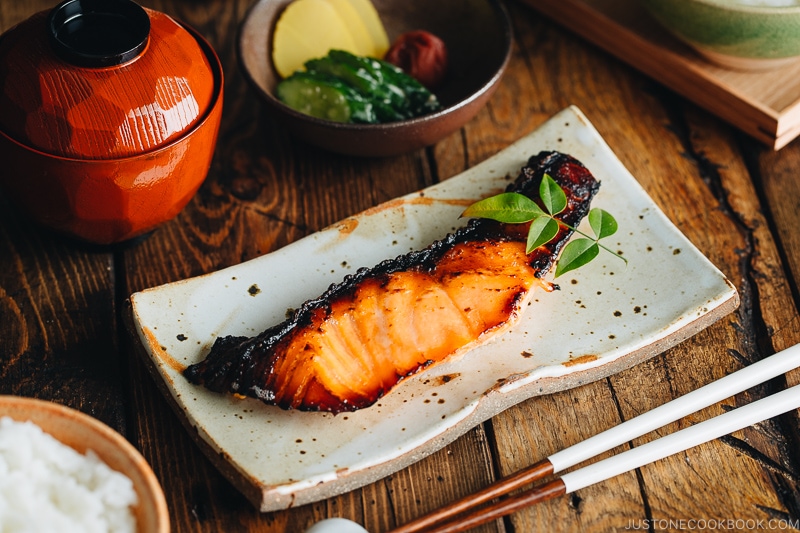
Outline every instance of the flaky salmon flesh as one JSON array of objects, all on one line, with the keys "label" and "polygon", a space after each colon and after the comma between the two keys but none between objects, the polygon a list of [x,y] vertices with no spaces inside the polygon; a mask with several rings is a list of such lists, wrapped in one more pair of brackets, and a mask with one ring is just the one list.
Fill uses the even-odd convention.
[{"label": "flaky salmon flesh", "polygon": [[[521,317],[537,288],[552,290],[555,286],[544,279],[572,232],[563,226],[554,240],[526,254],[527,224],[503,224],[485,219],[476,219],[426,248],[385,261],[374,267],[361,269],[328,289],[322,296],[301,304],[292,317],[254,337],[219,337],[204,360],[185,369],[186,378],[211,390],[249,396],[282,408],[340,413],[368,407],[397,386],[400,381],[438,363],[456,358],[507,330]],[[530,158],[508,190],[519,192],[537,201],[542,175],[549,174],[567,194],[567,208],[556,217],[574,228],[587,213],[600,184],[580,162],[568,155],[557,152],[543,152]]]}]

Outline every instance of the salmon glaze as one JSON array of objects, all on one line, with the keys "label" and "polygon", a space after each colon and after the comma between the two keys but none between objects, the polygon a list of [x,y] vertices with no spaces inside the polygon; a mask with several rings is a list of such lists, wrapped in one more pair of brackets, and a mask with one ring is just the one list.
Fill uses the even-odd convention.
[{"label": "salmon glaze", "polygon": [[[218,337],[205,359],[183,371],[189,381],[215,391],[248,396],[282,408],[337,413],[369,407],[404,379],[435,364],[455,358],[505,331],[515,323],[530,300],[536,286],[551,291],[555,286],[544,280],[573,231],[562,226],[555,238],[526,255],[527,224],[505,224],[486,219],[471,219],[468,224],[427,247],[355,272],[327,289],[320,297],[304,302],[290,318],[254,337]],[[600,184],[578,160],[561,152],[543,152],[531,157],[507,191],[518,192],[536,200],[543,175],[548,173],[567,194],[567,207],[556,218],[575,228],[587,213]]]}]

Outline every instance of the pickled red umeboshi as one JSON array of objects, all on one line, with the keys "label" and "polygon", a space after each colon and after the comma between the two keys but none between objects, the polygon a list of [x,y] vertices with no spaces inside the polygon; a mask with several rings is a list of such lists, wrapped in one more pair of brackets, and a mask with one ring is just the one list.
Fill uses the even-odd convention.
[{"label": "pickled red umeboshi", "polygon": [[448,59],[446,45],[439,37],[425,30],[414,30],[399,35],[386,54],[384,59],[400,68],[429,89],[434,89],[442,83],[446,73]]}]

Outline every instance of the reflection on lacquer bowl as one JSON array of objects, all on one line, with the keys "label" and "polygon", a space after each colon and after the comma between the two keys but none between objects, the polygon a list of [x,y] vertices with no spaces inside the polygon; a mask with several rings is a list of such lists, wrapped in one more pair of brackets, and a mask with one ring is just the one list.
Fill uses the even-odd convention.
[{"label": "reflection on lacquer bowl", "polygon": [[123,242],[147,233],[177,215],[197,191],[207,175],[214,152],[222,111],[223,73],[215,50],[194,30],[157,11],[146,9],[129,0],[67,0],[49,11],[40,12],[0,36],[0,134],[0,156],[5,167],[0,175],[0,184],[13,205],[41,225],[86,242],[103,245]]}]

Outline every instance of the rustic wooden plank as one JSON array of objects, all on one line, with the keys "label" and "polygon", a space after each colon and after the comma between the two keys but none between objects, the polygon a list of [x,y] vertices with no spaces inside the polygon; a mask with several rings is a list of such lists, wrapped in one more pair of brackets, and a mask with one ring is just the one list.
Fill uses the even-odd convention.
[{"label": "rustic wooden plank", "polygon": [[[797,170],[800,166],[800,145],[796,142],[778,154],[756,152],[751,159],[753,171],[758,177],[759,190],[753,192],[763,198],[767,220],[758,219],[746,222],[760,235],[771,230],[775,232],[778,248],[775,253],[779,254],[788,280],[780,272],[775,275],[774,268],[780,268],[776,261],[771,265],[754,265],[754,276],[759,282],[759,294],[763,294],[762,299],[775,304],[769,307],[775,315],[766,325],[776,351],[798,343],[797,333],[800,329],[797,314],[788,311],[799,306],[800,292],[800,235],[795,230],[800,222],[800,210],[797,205],[800,194],[800,181],[797,177]],[[794,372],[789,375],[791,384],[800,382],[800,372]]]},{"label": "rustic wooden plank", "polygon": [[[549,85],[561,88],[558,96],[548,101],[548,93],[521,92],[516,101],[558,104],[563,100],[579,105],[665,213],[746,294],[752,293],[747,266],[742,264],[742,252],[748,249],[748,232],[738,224],[741,214],[728,205],[723,190],[741,191],[752,201],[735,207],[751,218],[758,216],[759,203],[746,194],[749,176],[741,155],[731,151],[736,143],[717,120],[678,99],[595,50],[583,48],[558,29],[544,28],[545,23],[535,16],[516,18],[516,34],[523,50],[531,51],[529,79],[549,60],[538,56],[557,50],[558,68],[549,68]],[[758,429],[748,429],[728,440],[715,442],[584,490],[572,498],[547,503],[519,513],[510,520],[517,530],[529,530],[542,523],[554,531],[595,531],[646,526],[644,519],[756,519],[787,511],[788,504],[781,500],[779,484],[766,481],[772,475],[757,461],[740,455],[743,448],[736,443],[747,441],[767,457],[779,460],[781,447],[792,443],[784,439],[780,445],[771,447]],[[622,420],[630,418],[766,355],[752,346],[754,324],[737,324],[763,311],[763,304],[748,298],[742,310],[659,357],[603,381],[546,398],[535,398],[494,418],[492,422],[502,472],[507,473],[565,447]],[[768,232],[758,234],[763,251],[751,255],[760,259],[773,247],[765,266],[780,267]],[[794,309],[778,276],[776,287],[770,294],[785,296],[776,306],[793,321]],[[729,488],[715,486],[714,497],[694,497],[704,492],[702,479],[734,479]],[[721,403],[689,419],[692,423],[722,412],[733,405]],[[591,406],[592,420],[575,420],[575,406]],[[688,424],[676,423],[655,434],[666,434]],[[724,161],[724,174],[709,175],[718,165]],[[654,435],[633,441],[635,445],[651,440]],[[748,401],[753,396],[745,396],[737,401]],[[525,439],[520,436],[527,423]],[[744,359],[733,356],[744,352]]]},{"label": "rustic wooden plank", "polygon": [[756,166],[754,170],[760,178],[759,182],[762,187],[768,214],[771,219],[782,246],[781,252],[794,279],[800,279],[800,234],[790,229],[796,227],[799,214],[797,207],[800,196],[800,181],[797,177],[797,170],[800,166],[800,152],[796,143],[792,143],[791,150],[786,150],[776,154],[767,154],[759,153],[753,162]]},{"label": "rustic wooden plank", "polygon": [[0,198],[0,245],[5,252],[0,257],[0,393],[34,397],[58,402],[91,414],[120,431],[125,433],[125,416],[121,391],[121,362],[114,332],[116,323],[114,298],[113,253],[87,251],[83,246],[66,241],[26,220],[4,197]]},{"label": "rustic wooden plank", "polygon": [[[753,150],[749,159],[752,165],[751,172],[757,176],[757,198],[762,201],[763,215],[743,218],[752,230],[756,248],[751,266],[753,282],[762,308],[760,330],[764,331],[765,350],[781,350],[800,342],[800,336],[798,283],[800,278],[797,234],[789,229],[798,227],[800,212],[797,201],[800,184],[796,176],[796,164],[800,156],[800,144],[794,142],[779,153]],[[775,462],[765,465],[769,472],[768,478],[780,497],[780,502],[787,510],[786,514],[779,508],[774,513],[779,517],[797,521],[800,516],[800,495],[797,490],[785,489],[797,485],[800,460],[795,453],[786,454],[785,450],[796,450],[800,444],[800,416],[796,410],[759,427],[759,438],[754,445],[756,453],[771,444],[769,458]],[[800,368],[786,374],[785,385],[790,386],[800,384]],[[763,458],[752,451],[748,440],[746,450],[758,460]],[[773,244],[764,234],[771,232],[777,242]],[[755,195],[746,194],[745,199],[753,199]]]},{"label": "rustic wooden plank", "polygon": [[[517,38],[508,72],[492,100],[470,124],[432,148],[396,158],[358,159],[332,155],[296,142],[274,123],[246,84],[236,65],[235,32],[251,0],[224,2],[149,0],[145,4],[193,25],[211,40],[226,66],[226,106],[220,140],[209,178],[185,211],[134,247],[115,252],[89,252],[24,223],[0,196],[0,358],[0,392],[44,397],[79,407],[123,432],[140,448],[164,486],[175,531],[231,531],[296,532],[327,516],[346,516],[364,523],[372,533],[384,531],[489,483],[495,475],[503,475],[798,341],[798,237],[798,143],[792,143],[777,154],[731,132],[726,125],[532,10],[520,2],[510,2]],[[667,215],[735,283],[742,296],[742,307],[735,313],[664,354],[610,378],[572,390],[520,404],[415,465],[361,489],[295,510],[259,514],[205,458],[150,377],[116,315],[126,296],[137,290],[216,270],[266,253],[369,207],[452,176],[498,152],[571,103],[579,106]],[[795,412],[669,459],[475,530],[483,533],[511,530],[602,531],[641,526],[644,519],[781,518],[798,520],[798,420]],[[732,398],[660,431],[667,433],[784,386],[779,380]],[[3,29],[52,4],[44,0],[0,3],[0,25]],[[785,86],[776,84],[771,98],[779,100]],[[586,0],[622,6],[622,0]],[[785,381],[800,382],[798,370]]]},{"label": "rustic wooden plank", "polygon": [[[790,300],[780,302],[789,292],[781,292],[781,285],[786,282],[773,240],[766,228],[755,192],[749,185],[750,177],[742,155],[731,148],[738,140],[714,118],[679,99],[668,98],[672,119],[671,129],[684,143],[683,159],[696,169],[680,176],[682,180],[691,179],[698,187],[686,197],[694,204],[681,207],[680,227],[734,282],[742,295],[743,304],[727,324],[718,324],[672,352],[669,361],[669,375],[682,377],[669,380],[675,394],[681,394],[772,353],[776,348],[770,346],[770,339],[758,334],[764,330],[761,322],[795,320],[796,311]],[[769,481],[775,475],[763,458],[781,458],[781,449],[790,444],[785,435],[776,439],[775,422],[771,421],[663,461],[658,468],[642,468],[643,483],[648,487],[659,486],[657,491],[647,490],[650,513],[654,519],[682,518],[761,520],[785,515],[790,508],[779,483]],[[759,387],[752,391],[707,409],[663,432],[705,419],[762,396],[775,388]],[[716,476],[733,481],[723,487],[706,489],[706,480]],[[700,202],[697,194],[703,186],[716,200]],[[753,275],[755,269],[773,272],[769,282]],[[745,145],[756,152],[771,153],[768,149],[749,142]],[[673,194],[671,204],[682,197]],[[654,391],[648,390],[647,397],[652,399]]]},{"label": "rustic wooden plank", "polygon": [[[737,139],[704,113],[689,105],[684,114],[690,134],[687,138],[687,157],[695,161],[700,176],[718,198],[720,211],[730,218],[742,240],[725,242],[725,232],[711,231],[720,241],[717,249],[729,257],[720,259],[728,274],[737,284],[746,303],[732,318],[736,320],[721,339],[715,339],[714,344],[729,349],[710,361],[711,379],[717,374],[729,372],[800,341],[797,325],[797,308],[791,297],[787,275],[744,159],[732,147],[737,145]],[[761,520],[797,515],[797,496],[783,487],[796,481],[797,464],[785,464],[785,449],[796,447],[796,431],[785,428],[797,428],[797,412],[792,412],[779,419],[767,421],[720,440],[720,446],[706,446],[696,452],[716,453],[717,475],[732,480],[729,486],[737,488],[714,492],[716,517]],[[786,387],[784,378],[772,383],[757,387],[703,413],[697,420],[720,413]],[[770,150],[743,139],[744,154],[770,159],[778,156]],[[693,468],[691,474],[698,477],[689,484],[697,494],[702,475]],[[687,452],[685,459],[695,465],[693,454]],[[789,375],[789,384],[796,379],[797,371]],[[703,232],[701,222],[694,231]],[[692,373],[700,376],[699,368]],[[728,270],[738,266],[738,271]]]}]

